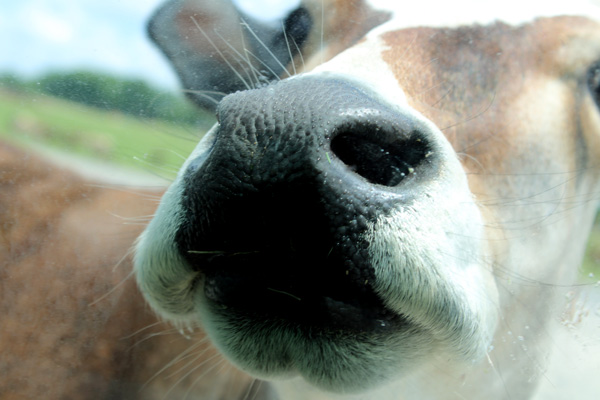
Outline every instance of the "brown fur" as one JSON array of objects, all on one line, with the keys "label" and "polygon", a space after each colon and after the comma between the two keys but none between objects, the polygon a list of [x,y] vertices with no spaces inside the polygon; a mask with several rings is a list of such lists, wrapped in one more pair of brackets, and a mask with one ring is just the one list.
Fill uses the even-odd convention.
[{"label": "brown fur", "polygon": [[369,30],[389,20],[391,16],[387,13],[370,9],[362,0],[337,0],[324,2],[317,0],[304,2],[309,10],[317,28],[313,29],[307,44],[303,48],[303,54],[311,54],[311,58],[302,60],[297,57],[294,63],[298,69],[305,61],[304,70],[309,71],[360,41]]},{"label": "brown fur", "polygon": [[[491,198],[503,198],[506,194],[498,190],[511,186],[507,184],[490,185],[486,183],[492,175],[508,177],[515,174],[542,174],[553,171],[579,173],[596,167],[596,148],[588,141],[597,142],[598,118],[594,103],[582,100],[587,98],[587,82],[580,80],[586,73],[572,68],[572,64],[590,65],[597,54],[585,54],[591,60],[583,64],[578,58],[579,54],[563,54],[578,41],[598,41],[598,25],[588,19],[576,17],[561,17],[550,19],[541,19],[532,24],[520,27],[513,27],[500,23],[488,26],[473,26],[452,29],[415,28],[386,33],[382,36],[389,48],[384,55],[409,100],[410,104],[439,126],[462,159],[465,169],[470,172],[469,180],[474,194],[486,193]],[[551,111],[551,116],[563,126],[560,135],[545,133],[557,131],[556,126],[543,126],[548,116],[545,107],[549,98],[545,94],[547,85],[554,81],[561,82],[568,89],[554,95],[561,106]],[[559,167],[552,159],[557,148],[583,151],[575,163]],[[533,152],[540,155],[534,162],[530,156]],[[586,118],[586,123],[577,123],[582,118]],[[558,36],[569,39],[556,40]]]},{"label": "brown fur", "polygon": [[[0,399],[161,399],[168,392],[181,397],[189,390],[207,394],[216,387],[221,387],[223,398],[236,398],[245,394],[249,380],[216,359],[200,367],[181,382],[177,383],[192,367],[179,369],[190,361],[191,356],[152,379],[169,362],[203,338],[201,331],[191,334],[193,340],[187,339],[167,324],[161,323],[144,302],[130,274],[132,269],[128,252],[143,227],[129,224],[123,218],[153,214],[157,192],[101,188],[45,161],[33,154],[5,144],[0,145]],[[210,359],[214,351],[202,343],[193,354],[206,350],[202,358]],[[215,365],[220,373],[217,378],[209,372]],[[207,379],[197,379],[207,372]]]}]

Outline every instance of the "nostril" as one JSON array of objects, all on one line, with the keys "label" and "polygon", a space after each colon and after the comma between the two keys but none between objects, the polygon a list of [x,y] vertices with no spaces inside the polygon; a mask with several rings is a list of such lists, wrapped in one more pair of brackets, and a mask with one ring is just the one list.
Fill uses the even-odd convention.
[{"label": "nostril", "polygon": [[416,132],[401,138],[396,135],[385,134],[377,129],[373,129],[373,134],[365,134],[364,130],[358,131],[354,129],[350,131],[342,131],[335,136],[331,143],[331,151],[353,171],[364,178],[369,182],[391,187],[399,184],[409,175],[415,172],[416,168],[432,153],[426,141]]}]

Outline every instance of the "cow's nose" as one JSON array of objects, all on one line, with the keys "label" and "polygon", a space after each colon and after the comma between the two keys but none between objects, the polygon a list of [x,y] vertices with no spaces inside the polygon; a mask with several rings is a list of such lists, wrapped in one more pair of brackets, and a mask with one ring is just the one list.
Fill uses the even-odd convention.
[{"label": "cow's nose", "polygon": [[185,212],[176,240],[183,256],[205,275],[205,292],[207,299],[215,304],[234,307],[249,313],[276,316],[293,313],[304,323],[339,323],[362,326],[388,314],[370,286],[374,277],[368,254],[368,242],[364,234],[369,225],[401,204],[409,206],[424,184],[436,177],[440,162],[435,141],[428,125],[411,115],[388,107],[374,95],[344,80],[300,77],[258,89],[235,93],[224,98],[217,109],[219,125],[215,141],[209,153],[191,162],[185,177],[182,205]]}]

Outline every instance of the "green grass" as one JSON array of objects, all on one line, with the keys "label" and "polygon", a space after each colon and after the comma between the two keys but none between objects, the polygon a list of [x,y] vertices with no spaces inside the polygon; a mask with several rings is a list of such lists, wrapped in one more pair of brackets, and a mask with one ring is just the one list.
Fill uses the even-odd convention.
[{"label": "green grass", "polygon": [[114,163],[124,166],[142,169],[150,169],[167,178],[171,178],[205,132],[201,129],[190,126],[181,126],[154,120],[141,120],[115,112],[99,110],[40,94],[27,94],[0,90],[0,138],[23,145],[34,144]]},{"label": "green grass", "polygon": [[[203,129],[149,120],[141,120],[122,114],[94,109],[70,102],[38,94],[24,94],[0,89],[0,138],[26,146],[35,144],[94,158],[128,167],[152,171],[166,178],[172,178],[203,134]],[[596,282],[600,280],[600,221],[595,221],[580,275],[582,282]]]},{"label": "green grass", "polygon": [[580,276],[582,282],[600,282],[600,218],[598,215],[592,228],[581,270]]}]

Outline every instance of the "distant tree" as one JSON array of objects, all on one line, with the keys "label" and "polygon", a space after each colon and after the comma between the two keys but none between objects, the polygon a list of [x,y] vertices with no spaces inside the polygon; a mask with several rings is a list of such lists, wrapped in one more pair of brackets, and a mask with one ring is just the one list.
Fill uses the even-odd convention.
[{"label": "distant tree", "polygon": [[113,102],[116,108],[125,113],[150,118],[155,118],[159,116],[153,102],[158,93],[141,80],[126,80],[128,81],[123,81],[115,88]]},{"label": "distant tree", "polygon": [[68,74],[56,73],[52,73],[45,76],[39,80],[39,86],[41,91],[48,94],[95,107],[107,109],[111,108],[110,100],[108,94],[110,87],[116,85],[114,82],[98,75],[87,72],[77,72]]},{"label": "distant tree", "polygon": [[183,96],[153,88],[144,81],[135,79],[121,79],[108,75],[85,71],[77,71],[65,73],[49,73],[38,79],[30,81],[23,81],[11,75],[0,76],[0,87],[18,90],[31,90],[106,110],[116,110],[136,117],[161,119],[180,124],[212,124],[213,117],[190,104]]},{"label": "distant tree", "polygon": [[0,89],[17,90],[24,90],[28,84],[23,80],[17,76],[13,74],[7,73],[3,73],[5,74],[0,75]]}]

